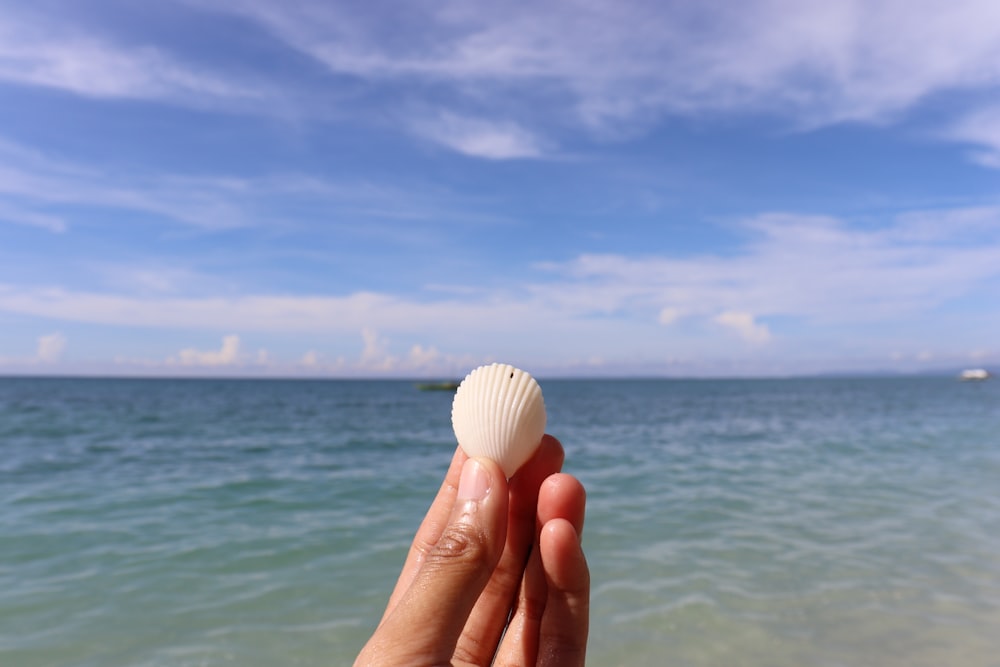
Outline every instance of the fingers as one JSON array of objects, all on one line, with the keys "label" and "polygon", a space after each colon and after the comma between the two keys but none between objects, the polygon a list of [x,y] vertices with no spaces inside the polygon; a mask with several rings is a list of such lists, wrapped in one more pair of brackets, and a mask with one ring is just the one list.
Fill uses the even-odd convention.
[{"label": "fingers", "polygon": [[446,664],[450,662],[459,636],[474,605],[500,558],[506,535],[508,504],[508,490],[505,477],[497,464],[485,459],[472,459],[464,462],[451,513],[435,544],[425,555],[413,575],[410,583],[363,651],[358,664]]},{"label": "fingers", "polygon": [[537,528],[536,509],[542,484],[562,467],[564,451],[558,440],[546,434],[532,458],[511,478],[509,486],[509,506],[506,543],[500,561],[474,608],[456,647],[455,662],[478,665],[489,664],[495,653],[522,580],[528,555],[535,538]]},{"label": "fingers", "polygon": [[544,615],[541,622],[537,666],[542,667],[571,667],[584,665],[589,627],[589,603],[590,583],[589,570],[581,547],[579,534],[568,520],[556,517],[542,527],[539,543],[542,563],[546,578],[547,592]]},{"label": "fingers", "polygon": [[564,518],[571,523],[578,534],[582,535],[585,515],[586,492],[582,484],[574,476],[567,474],[553,474],[546,479],[539,491],[537,510],[537,519],[540,526],[555,518]]},{"label": "fingers", "polygon": [[[579,539],[584,523],[585,492],[575,477],[556,473],[563,463],[563,448],[556,439],[546,435],[534,457],[508,482],[496,464],[485,460],[470,461],[459,447],[437,495],[417,533],[378,630],[362,651],[355,665],[415,663],[489,664],[496,653],[496,664],[583,664],[587,638],[589,605],[589,574]],[[504,635],[509,610],[516,599],[513,616]],[[502,634],[503,644],[495,650]]]},{"label": "fingers", "polygon": [[588,628],[589,600],[589,573],[580,543],[584,520],[585,492],[580,482],[570,475],[554,474],[545,480],[538,495],[538,523],[541,528],[537,544],[528,562],[510,623],[497,654],[496,665],[532,665],[537,664],[568,665],[583,664]]},{"label": "fingers", "polygon": [[510,620],[493,664],[504,667],[519,667],[535,665],[538,654],[540,629],[545,609],[547,589],[546,581],[539,548],[534,548],[531,553],[525,569],[516,604],[512,611]]}]

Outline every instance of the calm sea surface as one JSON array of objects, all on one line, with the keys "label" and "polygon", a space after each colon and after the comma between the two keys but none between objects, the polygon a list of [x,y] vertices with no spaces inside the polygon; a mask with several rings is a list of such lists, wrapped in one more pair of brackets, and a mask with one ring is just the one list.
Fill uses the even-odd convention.
[{"label": "calm sea surface", "polygon": [[[590,665],[1000,667],[1000,382],[965,384],[945,378],[742,381],[542,381],[551,431],[567,447],[567,470],[581,478],[590,493],[584,542],[594,579]],[[8,667],[349,665],[380,614],[417,524],[434,494],[454,448],[448,393],[422,392],[403,382],[227,381],[0,379],[0,665]]]}]

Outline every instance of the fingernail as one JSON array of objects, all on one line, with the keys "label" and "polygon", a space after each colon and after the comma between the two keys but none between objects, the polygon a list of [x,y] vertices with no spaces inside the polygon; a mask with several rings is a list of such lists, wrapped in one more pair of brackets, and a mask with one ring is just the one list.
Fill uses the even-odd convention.
[{"label": "fingernail", "polygon": [[481,463],[474,459],[469,459],[464,463],[457,493],[457,500],[466,500],[481,501],[486,498],[490,490],[491,480],[489,473]]}]

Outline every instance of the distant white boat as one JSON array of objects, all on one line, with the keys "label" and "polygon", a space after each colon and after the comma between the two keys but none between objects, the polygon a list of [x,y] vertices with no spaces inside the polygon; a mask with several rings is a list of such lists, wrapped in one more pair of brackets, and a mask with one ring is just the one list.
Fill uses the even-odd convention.
[{"label": "distant white boat", "polygon": [[979,368],[980,369],[968,369],[964,370],[960,373],[959,378],[962,381],[983,381],[988,379],[992,376],[987,370]]}]

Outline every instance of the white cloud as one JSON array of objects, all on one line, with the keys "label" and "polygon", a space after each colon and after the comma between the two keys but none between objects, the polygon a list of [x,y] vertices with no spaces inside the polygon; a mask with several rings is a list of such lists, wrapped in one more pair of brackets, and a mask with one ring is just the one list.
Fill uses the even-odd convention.
[{"label": "white cloud", "polygon": [[54,333],[39,337],[37,345],[37,359],[42,362],[49,364],[59,362],[67,344],[67,340],[65,336],[60,333]]},{"label": "white cloud", "polygon": [[381,337],[375,329],[366,326],[362,331],[363,347],[360,358],[359,367],[375,371],[385,371],[394,369],[397,359],[388,353],[389,345],[388,339]]},{"label": "white cloud", "polygon": [[23,8],[17,18],[10,13],[0,14],[0,80],[18,84],[55,88],[90,97],[98,97],[169,100],[187,106],[205,106],[208,100],[230,100],[257,101],[266,95],[257,85],[234,81],[233,75],[223,75],[185,64],[154,46],[125,47],[68,26],[67,22],[53,21],[47,17],[33,16]]},{"label": "white cloud", "polygon": [[754,317],[751,313],[739,311],[725,311],[714,317],[713,321],[720,325],[734,330],[744,339],[753,343],[766,343],[772,338],[769,329],[766,325],[757,323]]},{"label": "white cloud", "polygon": [[416,344],[411,347],[408,357],[408,362],[411,367],[416,369],[432,367],[441,360],[442,355],[434,346],[426,347]]},{"label": "white cloud", "polygon": [[220,349],[204,351],[191,348],[181,350],[176,357],[170,359],[168,363],[174,363],[184,366],[206,366],[210,367],[235,365],[240,357],[240,338],[236,335],[228,335],[223,337]]},{"label": "white cloud", "polygon": [[395,375],[418,375],[439,374],[443,375],[454,374],[461,370],[473,367],[484,360],[467,355],[461,356],[443,354],[434,346],[426,346],[419,344],[413,344],[405,356],[399,357],[390,353],[390,339],[381,337],[374,329],[367,328],[362,331],[364,346],[359,360],[354,363],[340,362],[336,370],[343,372],[358,373],[375,373]]},{"label": "white cloud", "polygon": [[515,123],[464,117],[445,112],[431,118],[426,118],[414,124],[414,129],[419,135],[448,147],[462,154],[496,160],[541,157],[544,151],[541,142],[529,132]]},{"label": "white cloud", "polygon": [[[308,350],[295,365],[298,370],[343,375],[422,375],[438,373],[448,374],[454,369],[462,369],[474,363],[473,358],[442,354],[436,347],[413,344],[406,355],[398,356],[392,353],[390,339],[379,335],[377,331],[371,328],[366,328],[361,331],[362,348],[361,353],[354,359],[339,357],[333,361],[324,361],[324,355],[315,350]],[[273,364],[272,369],[277,370],[282,368],[282,364]]]},{"label": "white cloud", "polygon": [[626,307],[633,312],[650,311],[651,320],[665,308],[710,318],[722,311],[746,311],[761,317],[780,315],[806,319],[814,323],[849,323],[887,321],[906,315],[926,314],[968,292],[1000,278],[1000,209],[932,211],[903,215],[874,230],[855,228],[840,220],[826,217],[768,213],[745,221],[742,227],[751,236],[743,251],[733,256],[706,256],[677,259],[648,256],[638,258],[615,255],[583,255],[570,262],[550,267],[562,279],[555,291],[560,303],[554,308],[608,314]]}]

